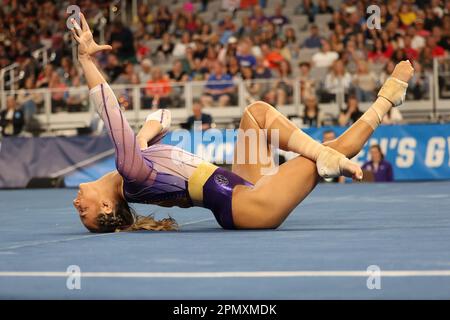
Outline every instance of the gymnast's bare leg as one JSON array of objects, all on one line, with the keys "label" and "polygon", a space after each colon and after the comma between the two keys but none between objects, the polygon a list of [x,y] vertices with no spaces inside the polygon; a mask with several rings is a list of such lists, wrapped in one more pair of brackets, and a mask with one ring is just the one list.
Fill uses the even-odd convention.
[{"label": "gymnast's bare leg", "polygon": [[[243,186],[236,186],[233,192],[233,218],[236,227],[254,229],[278,227],[298,204],[313,190],[320,178],[317,167],[317,152],[307,150],[308,154],[298,151],[303,148],[298,145],[303,140],[297,139],[294,144],[291,138],[285,138],[295,132],[287,120],[272,107],[262,102],[256,102],[247,108],[241,122],[241,129],[271,130],[278,129],[280,140],[279,147],[285,150],[297,152],[303,155],[286,162],[280,166],[274,175],[263,175],[260,169],[274,167],[268,156],[255,165],[235,163],[232,171],[256,184],[254,188]],[[397,65],[390,78],[379,92],[377,100],[355,124],[335,140],[325,145],[350,158],[356,155],[362,148],[391,107],[402,103],[406,91],[407,83],[413,74],[413,69],[409,61],[403,61]],[[341,172],[347,175],[353,175],[358,172],[352,164],[346,163],[353,172]],[[247,150],[246,155],[256,151],[259,155],[259,150]],[[243,143],[242,139],[238,139],[237,144]],[[311,154],[315,155],[316,159],[312,159]],[[272,119],[268,124],[267,119]],[[317,149],[316,145],[312,149]],[[264,146],[269,149],[268,145]]]}]

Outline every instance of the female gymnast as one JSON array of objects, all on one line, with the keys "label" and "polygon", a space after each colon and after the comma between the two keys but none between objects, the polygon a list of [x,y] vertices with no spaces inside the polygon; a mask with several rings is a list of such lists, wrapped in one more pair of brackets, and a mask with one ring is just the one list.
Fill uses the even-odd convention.
[{"label": "female gymnast", "polygon": [[[115,146],[117,171],[112,172],[93,182],[80,184],[78,195],[73,203],[87,229],[93,232],[111,232],[121,230],[174,230],[178,226],[173,219],[156,220],[151,217],[140,217],[129,207],[128,203],[142,203],[183,207],[200,206],[210,209],[221,226],[226,229],[276,229],[300,202],[313,190],[321,177],[347,176],[362,180],[362,170],[348,159],[357,154],[391,108],[400,105],[404,100],[408,82],[414,71],[409,61],[400,62],[378,93],[378,98],[362,117],[338,138],[323,145],[309,137],[274,108],[263,102],[254,102],[246,108],[241,120],[235,150],[234,161],[231,172],[218,167],[176,147],[158,143],[167,131],[170,124],[170,113],[166,110],[159,110],[149,116],[136,137],[122,113],[113,92],[96,66],[93,56],[99,51],[110,50],[112,46],[96,44],[84,16],[80,15],[80,26],[74,21],[73,36],[78,44],[78,58],[85,75],[90,92],[90,96]],[[275,168],[270,151],[272,133],[277,133],[279,148],[295,152],[301,155]],[[244,143],[247,130],[264,131],[263,146],[266,150],[260,153],[257,146]],[[259,154],[256,164],[248,160]],[[269,169],[275,169],[272,174],[266,174]],[[240,157],[245,161],[236,161]]]}]

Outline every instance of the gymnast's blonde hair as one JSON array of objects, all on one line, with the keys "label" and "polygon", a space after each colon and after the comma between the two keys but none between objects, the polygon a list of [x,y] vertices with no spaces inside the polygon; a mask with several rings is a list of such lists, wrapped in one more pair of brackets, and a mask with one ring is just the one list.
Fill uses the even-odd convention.
[{"label": "gymnast's blonde hair", "polygon": [[153,215],[145,216],[138,215],[133,208],[132,209],[126,201],[119,201],[117,204],[113,212],[109,213],[100,213],[97,219],[97,229],[90,231],[103,233],[110,232],[135,231],[143,230],[152,231],[171,231],[178,230],[179,227],[175,219],[170,217],[159,220],[156,220]]}]

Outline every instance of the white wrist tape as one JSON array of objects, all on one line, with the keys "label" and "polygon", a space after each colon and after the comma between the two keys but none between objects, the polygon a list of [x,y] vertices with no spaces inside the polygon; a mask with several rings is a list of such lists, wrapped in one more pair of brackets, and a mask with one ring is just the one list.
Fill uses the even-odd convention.
[{"label": "white wrist tape", "polygon": [[378,97],[382,97],[386,99],[391,102],[395,106],[399,106],[404,102],[408,85],[409,84],[393,77],[387,79],[378,93]]},{"label": "white wrist tape", "polygon": [[169,129],[171,124],[171,112],[167,109],[160,109],[150,114],[146,117],[146,121],[148,121],[152,120],[160,122],[162,126],[162,130],[164,131]]}]

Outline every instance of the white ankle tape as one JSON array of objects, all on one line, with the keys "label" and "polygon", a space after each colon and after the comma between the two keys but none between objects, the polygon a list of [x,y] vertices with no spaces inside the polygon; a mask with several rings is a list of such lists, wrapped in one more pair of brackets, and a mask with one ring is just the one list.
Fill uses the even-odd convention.
[{"label": "white ankle tape", "polygon": [[409,84],[393,77],[391,77],[386,80],[384,84],[378,93],[378,97],[382,97],[386,99],[391,102],[395,106],[399,106],[404,102],[407,88]]}]

